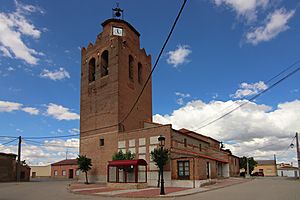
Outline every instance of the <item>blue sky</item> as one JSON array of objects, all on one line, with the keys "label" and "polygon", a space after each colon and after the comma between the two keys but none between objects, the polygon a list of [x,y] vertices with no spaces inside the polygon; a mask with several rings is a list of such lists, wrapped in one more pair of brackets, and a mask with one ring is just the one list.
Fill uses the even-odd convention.
[{"label": "blue sky", "polygon": [[[235,106],[270,86],[266,81],[299,59],[300,25],[299,2],[278,0],[194,0],[188,2],[153,76],[153,108],[154,120],[161,123],[172,123],[174,128],[186,127],[195,130],[207,122],[219,116],[229,106]],[[115,7],[115,1],[60,1],[1,0],[0,9],[0,135],[19,136],[55,136],[77,134],[79,129],[80,59],[80,48],[95,40],[97,34],[102,31],[101,23],[111,17],[111,8]],[[300,79],[297,73],[262,96],[223,120],[197,131],[223,141],[238,155],[250,154],[260,158],[271,158],[274,153],[279,154],[279,160],[290,162],[295,160],[294,150],[285,151],[295,132],[300,130],[299,120],[300,100]],[[147,53],[152,55],[153,64],[183,1],[133,1],[119,1],[124,11],[124,19],[133,25],[141,34],[141,47],[145,48]],[[54,149],[44,148],[45,140],[40,140],[42,147],[27,143],[25,158],[34,164],[45,163],[65,158],[65,148]],[[60,146],[77,146],[78,142],[70,136],[70,140],[46,140]],[[0,147],[0,151],[16,151],[13,144]],[[76,148],[70,148],[71,156],[76,156]],[[262,150],[254,152],[255,148],[265,146]],[[4,138],[0,143],[10,141]]]}]

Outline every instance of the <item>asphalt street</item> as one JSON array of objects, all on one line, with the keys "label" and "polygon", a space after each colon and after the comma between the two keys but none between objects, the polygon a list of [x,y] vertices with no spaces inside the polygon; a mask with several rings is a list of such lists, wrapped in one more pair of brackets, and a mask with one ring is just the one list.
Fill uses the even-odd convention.
[{"label": "asphalt street", "polygon": [[[185,196],[173,198],[161,198],[166,200],[169,199],[190,199],[229,200],[296,200],[300,200],[300,180],[294,180],[278,178],[260,178],[252,181],[223,188],[206,192]],[[58,200],[62,199],[71,200],[79,199],[92,200],[99,200],[103,199],[107,200],[114,199],[127,199],[123,198],[81,195],[70,193],[67,189],[67,187],[70,182],[66,181],[44,181],[42,182],[6,183],[0,183],[0,200],[50,200]]]}]

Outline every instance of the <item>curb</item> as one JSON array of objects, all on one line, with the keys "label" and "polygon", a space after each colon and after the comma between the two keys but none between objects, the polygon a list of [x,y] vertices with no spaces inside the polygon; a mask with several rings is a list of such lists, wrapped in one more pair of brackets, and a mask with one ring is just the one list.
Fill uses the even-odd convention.
[{"label": "curb", "polygon": [[[70,183],[67,187],[67,190],[71,193],[78,195],[87,196],[85,195],[92,196],[110,197],[123,198],[148,198],[146,199],[155,198],[169,198],[180,197],[197,194],[198,193],[202,193],[216,190],[232,186],[239,184],[247,183],[253,180],[254,179],[249,179],[243,182],[234,183],[229,185],[221,186],[209,189],[204,188],[206,187],[202,187],[207,190],[199,191],[197,191],[186,194],[171,195],[167,195],[149,196],[143,196],[125,195],[124,196],[105,194],[94,194],[96,193],[88,194],[82,194],[79,192],[72,191],[70,188]],[[125,192],[124,194],[126,194]]]}]

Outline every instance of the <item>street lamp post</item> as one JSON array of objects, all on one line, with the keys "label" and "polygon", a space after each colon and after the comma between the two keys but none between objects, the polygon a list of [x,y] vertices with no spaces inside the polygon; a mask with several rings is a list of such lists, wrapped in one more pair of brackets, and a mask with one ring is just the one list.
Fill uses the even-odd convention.
[{"label": "street lamp post", "polygon": [[[163,165],[160,166],[161,182],[160,195],[165,195],[164,184],[163,169]],[[161,154],[163,154],[163,150],[165,145],[165,137],[162,135],[160,135],[158,139],[161,152]],[[162,156],[161,157],[162,159]]]}]

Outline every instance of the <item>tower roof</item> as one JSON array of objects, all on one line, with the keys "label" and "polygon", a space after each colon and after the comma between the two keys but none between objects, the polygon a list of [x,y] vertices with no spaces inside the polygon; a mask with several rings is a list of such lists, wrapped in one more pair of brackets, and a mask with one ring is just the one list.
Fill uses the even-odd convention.
[{"label": "tower roof", "polygon": [[120,19],[110,18],[112,19],[108,19],[101,24],[103,27],[107,25],[107,24],[112,22],[123,23],[127,25],[131,30],[137,34],[137,36],[140,36],[140,34],[131,24],[124,20]]}]

